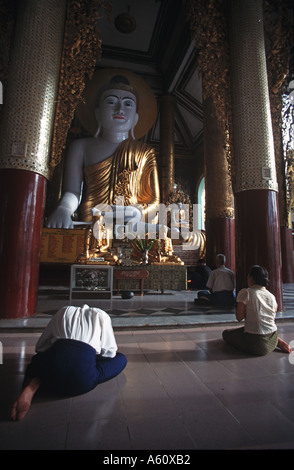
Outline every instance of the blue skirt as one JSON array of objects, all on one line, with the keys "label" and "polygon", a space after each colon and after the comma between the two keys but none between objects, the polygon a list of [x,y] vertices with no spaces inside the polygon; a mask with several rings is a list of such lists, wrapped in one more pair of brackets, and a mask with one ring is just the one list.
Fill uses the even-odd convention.
[{"label": "blue skirt", "polygon": [[38,353],[33,357],[26,371],[24,382],[24,386],[34,377],[40,378],[42,388],[55,393],[63,395],[72,396],[85,393],[93,389],[100,383],[110,380],[121,372],[125,367],[127,363],[126,357],[118,352],[114,358],[106,358],[96,354],[96,350],[91,346],[83,342],[69,339],[59,339],[46,351]]}]

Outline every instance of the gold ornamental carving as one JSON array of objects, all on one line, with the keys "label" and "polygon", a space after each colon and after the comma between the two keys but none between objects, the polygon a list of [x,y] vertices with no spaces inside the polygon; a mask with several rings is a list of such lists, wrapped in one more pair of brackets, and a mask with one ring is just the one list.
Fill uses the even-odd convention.
[{"label": "gold ornamental carving", "polygon": [[275,152],[275,158],[279,188],[279,200],[281,225],[286,226],[289,224],[289,215],[294,202],[293,197],[294,176],[293,169],[294,157],[293,152],[287,148],[283,147],[283,139],[282,132],[284,124],[283,119],[291,118],[287,113],[293,113],[293,108],[291,109],[291,104],[283,108],[283,95],[286,91],[289,79],[289,69],[291,49],[293,46],[293,12],[288,4],[280,0],[276,0],[272,2],[268,0],[264,0],[265,43],[266,47],[267,66],[273,133]]},{"label": "gold ornamental carving", "polygon": [[172,240],[168,237],[165,238],[148,240],[148,238],[144,240],[136,239],[131,242],[131,245],[133,250],[131,256],[135,263],[145,265],[149,264],[156,265],[184,265],[184,263],[178,256],[174,254],[172,243]]},{"label": "gold ornamental carving", "polygon": [[[189,229],[193,231],[193,204],[192,206],[190,195],[186,194],[181,185],[175,182],[173,191],[170,194],[167,202],[166,203],[167,208],[169,205],[176,204],[182,204],[186,205],[189,209]],[[168,223],[170,223],[170,221],[168,218]],[[170,216],[170,213],[168,213],[168,216]]]},{"label": "gold ornamental carving", "polygon": [[92,77],[96,64],[100,60],[101,54],[101,36],[98,25],[99,19],[106,15],[110,15],[112,6],[107,0],[97,0],[93,1],[83,0],[68,0],[64,41],[59,84],[59,89],[56,107],[55,120],[53,132],[51,158],[50,162],[51,172],[61,159],[63,150],[65,147],[67,134],[71,124],[77,104],[82,100],[82,96],[85,86],[85,82]]},{"label": "gold ornamental carving", "polygon": [[183,0],[187,11],[187,20],[189,23],[192,37],[195,41],[195,46],[198,52],[198,60],[199,72],[202,79],[203,95],[204,100],[209,97],[212,99],[218,124],[223,132],[224,136],[224,148],[226,157],[228,164],[228,169],[233,188],[234,188],[235,173],[232,142],[232,119],[230,81],[229,60],[228,34],[227,27],[226,3],[222,0]]},{"label": "gold ornamental carving", "polygon": [[123,199],[125,205],[130,205],[131,203],[132,194],[130,190],[130,178],[131,172],[132,171],[124,169],[118,176],[118,180],[116,184],[115,183],[114,193],[118,198],[122,198],[122,201]]},{"label": "gold ornamental carving", "polygon": [[[232,121],[229,55],[227,21],[226,3],[221,0],[183,0],[187,11],[187,18],[191,30],[191,34],[195,41],[195,46],[199,54],[198,59],[199,69],[203,84],[203,98],[211,97],[215,108],[215,112],[218,122],[225,134],[225,140],[224,144],[233,190],[235,186],[235,167],[232,142]],[[282,0],[263,0],[268,75],[276,157],[281,152],[281,133],[282,89],[285,84],[290,58],[289,52],[292,44],[293,26],[293,12],[290,5]],[[290,151],[284,156],[287,169],[286,180],[287,189],[282,189],[283,185],[279,180],[279,190],[286,191],[287,208],[289,212],[291,204],[291,189],[293,185],[294,175],[292,163],[293,156]],[[276,165],[279,173],[283,174],[283,162],[277,158]]]}]

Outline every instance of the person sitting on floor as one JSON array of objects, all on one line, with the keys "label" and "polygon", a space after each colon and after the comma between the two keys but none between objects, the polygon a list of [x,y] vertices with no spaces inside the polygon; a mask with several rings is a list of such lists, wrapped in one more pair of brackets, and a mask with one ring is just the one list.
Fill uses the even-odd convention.
[{"label": "person sitting on floor", "polygon": [[117,346],[110,318],[107,313],[98,308],[90,308],[87,304],[80,307],[68,306],[60,309],[53,317],[36,344],[36,352],[26,370],[22,391],[12,408],[11,417],[15,421],[23,418],[30,408],[33,397],[39,388],[62,396],[72,396],[86,393],[94,388],[100,383],[107,381],[118,375],[125,367],[127,363],[126,357],[121,353],[117,352]]},{"label": "person sitting on floor", "polygon": [[234,293],[235,285],[235,277],[233,271],[225,266],[226,258],[224,254],[218,254],[216,258],[216,264],[217,268],[212,271],[209,276],[206,286],[210,291],[202,291],[198,293],[198,298],[195,299],[195,303],[210,304],[218,306],[233,306],[235,303],[235,297]]},{"label": "person sitting on floor", "polygon": [[265,288],[269,285],[268,273],[265,268],[255,264],[250,270],[248,276],[248,288],[241,289],[237,296],[237,302],[236,317],[239,322],[245,319],[245,326],[237,329],[224,330],[222,334],[224,341],[228,344],[243,352],[253,355],[262,356],[271,352],[277,347],[289,354],[292,350],[288,344],[279,338],[275,319],[277,308],[276,297]]},{"label": "person sitting on floor", "polygon": [[207,266],[205,260],[201,258],[198,261],[194,271],[192,274],[191,279],[191,288],[194,289],[205,289],[209,276],[211,272],[211,267]]}]

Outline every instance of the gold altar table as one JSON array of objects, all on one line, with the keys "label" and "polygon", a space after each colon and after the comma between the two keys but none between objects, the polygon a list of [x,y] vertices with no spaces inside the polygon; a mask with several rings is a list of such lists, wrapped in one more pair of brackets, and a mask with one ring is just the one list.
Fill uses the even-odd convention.
[{"label": "gold altar table", "polygon": [[[70,266],[76,263],[77,256],[84,251],[84,238],[85,230],[81,228],[72,230],[62,229],[53,229],[43,228],[42,234],[41,253],[40,261],[43,266],[65,265]],[[154,264],[146,265],[135,264],[129,265],[125,264],[113,266],[113,291],[117,290],[118,286],[118,281],[116,272],[145,270],[149,273],[144,282],[144,290],[159,290],[162,292],[165,290],[187,290],[187,266],[183,265],[163,263],[164,264]],[[141,283],[140,279],[131,279],[132,275],[126,279],[120,279],[119,284],[119,289],[124,290],[141,291]],[[98,269],[99,265],[94,263],[87,265]],[[100,268],[104,268],[101,264]]]}]

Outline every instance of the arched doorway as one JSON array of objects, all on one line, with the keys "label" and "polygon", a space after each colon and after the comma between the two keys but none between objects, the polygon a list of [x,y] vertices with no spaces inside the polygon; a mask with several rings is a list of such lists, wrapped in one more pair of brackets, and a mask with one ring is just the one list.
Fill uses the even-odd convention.
[{"label": "arched doorway", "polygon": [[200,230],[205,230],[205,177],[203,176],[200,181],[198,186],[197,195],[197,204],[199,205],[198,216],[198,227],[196,227]]}]

